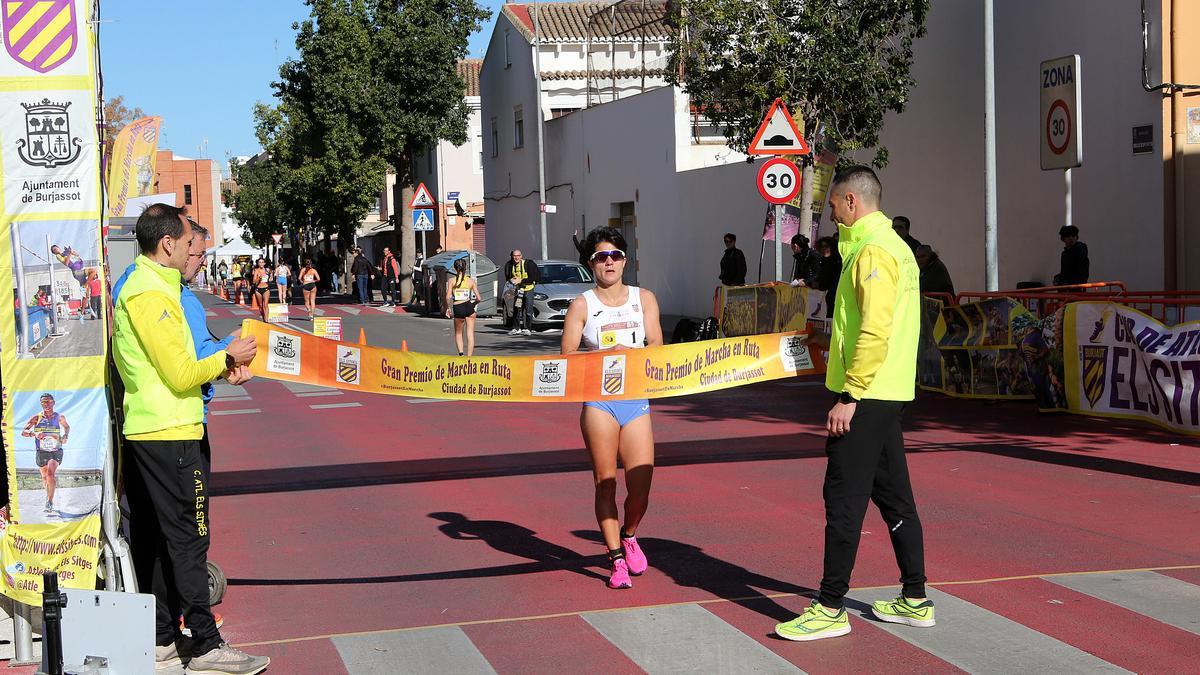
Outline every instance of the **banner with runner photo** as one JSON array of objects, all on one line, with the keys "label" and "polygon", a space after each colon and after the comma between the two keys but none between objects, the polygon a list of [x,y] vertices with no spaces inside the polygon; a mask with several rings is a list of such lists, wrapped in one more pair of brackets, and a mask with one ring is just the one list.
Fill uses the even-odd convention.
[{"label": "banner with runner photo", "polygon": [[3,1],[1,14],[6,47],[0,54],[0,274],[12,302],[11,311],[0,312],[0,362],[4,384],[3,437],[8,469],[8,525],[0,542],[0,592],[26,604],[41,605],[42,571],[57,571],[63,588],[95,589],[99,552],[102,470],[111,445],[111,412],[106,385],[106,275],[101,238],[101,157],[96,126],[98,101],[93,14],[95,4],[82,0],[47,0],[40,2]]},{"label": "banner with runner photo", "polygon": [[260,351],[250,366],[255,376],[374,393],[438,399],[515,402],[573,402],[671,397],[710,391],[824,371],[824,361],[813,356],[801,333],[792,332],[683,343],[620,351],[582,352],[568,355],[468,357],[429,354],[387,349],[325,339],[248,319],[243,322],[242,335],[255,335]]},{"label": "banner with runner photo", "polygon": [[922,334],[918,358],[918,380],[920,388],[962,398],[1011,399],[1029,399],[1035,397],[1032,383],[1026,372],[1025,364],[1014,327],[1033,317],[1020,303],[1008,298],[999,298],[962,305],[944,305],[940,300],[924,297],[922,301]]},{"label": "banner with runner photo", "polygon": [[1065,308],[1064,332],[1067,338],[1063,355],[1067,407],[1071,412],[1115,418],[1144,420],[1172,430],[1195,434],[1200,433],[1200,358],[1200,322],[1190,322],[1169,327],[1141,312],[1122,305],[1106,302],[1075,302]]},{"label": "banner with runner photo", "polygon": [[793,331],[806,331],[810,321],[825,322],[825,292],[806,288],[772,282],[750,286],[719,287],[717,293],[718,320],[722,335],[729,337]]}]

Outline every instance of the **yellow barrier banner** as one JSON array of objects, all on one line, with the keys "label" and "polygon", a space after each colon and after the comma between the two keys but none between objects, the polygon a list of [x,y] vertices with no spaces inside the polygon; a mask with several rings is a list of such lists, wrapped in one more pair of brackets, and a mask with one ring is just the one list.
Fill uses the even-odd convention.
[{"label": "yellow barrier banner", "polygon": [[797,287],[776,282],[736,287],[723,286],[718,289],[717,302],[721,332],[725,336],[739,336],[807,330],[809,321],[816,320],[824,323],[826,311],[824,307],[825,293],[805,287]]},{"label": "yellow barrier banner", "polygon": [[250,368],[255,376],[365,392],[425,398],[518,402],[572,402],[658,398],[699,393],[772,380],[824,372],[824,361],[813,357],[803,333],[790,332],[674,344],[638,349],[537,356],[482,356],[466,357],[418,353],[329,340],[249,319],[243,321],[242,335],[255,335],[260,349]]},{"label": "yellow barrier banner", "polygon": [[139,214],[126,214],[127,201],[131,198],[149,194],[155,177],[157,145],[162,120],[159,116],[141,117],[129,123],[119,132],[114,143],[108,182],[109,197],[108,204],[108,215],[114,217]]}]

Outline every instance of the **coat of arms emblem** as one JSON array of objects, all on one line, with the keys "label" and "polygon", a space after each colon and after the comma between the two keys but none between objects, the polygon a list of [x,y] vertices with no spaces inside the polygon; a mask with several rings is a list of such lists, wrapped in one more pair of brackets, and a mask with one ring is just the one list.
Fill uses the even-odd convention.
[{"label": "coat of arms emblem", "polygon": [[26,109],[25,120],[25,138],[16,140],[18,155],[28,165],[52,168],[72,163],[80,156],[83,142],[77,137],[71,137],[69,114],[67,110],[71,102],[55,103],[46,98],[40,102],[20,104]]},{"label": "coat of arms emblem", "polygon": [[78,43],[76,12],[74,0],[2,0],[3,11],[0,15],[3,25],[5,47],[9,55],[17,62],[39,73],[47,73],[67,62],[75,53]]}]

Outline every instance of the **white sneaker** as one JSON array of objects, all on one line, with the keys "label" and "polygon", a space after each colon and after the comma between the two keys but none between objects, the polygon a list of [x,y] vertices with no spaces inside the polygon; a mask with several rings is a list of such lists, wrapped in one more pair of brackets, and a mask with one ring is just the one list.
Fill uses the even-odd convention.
[{"label": "white sneaker", "polygon": [[190,675],[255,675],[266,669],[270,662],[268,657],[252,656],[222,642],[219,646],[200,656],[194,657],[189,661],[186,672]]},{"label": "white sneaker", "polygon": [[511,330],[507,333],[511,336],[513,336],[521,334],[521,330],[515,328]]},{"label": "white sneaker", "polygon": [[532,333],[530,329],[523,329],[520,333],[524,336],[530,336]]},{"label": "white sneaker", "polygon": [[156,675],[184,675],[184,664],[177,650],[177,646],[174,643],[169,646],[155,646],[155,671]]}]

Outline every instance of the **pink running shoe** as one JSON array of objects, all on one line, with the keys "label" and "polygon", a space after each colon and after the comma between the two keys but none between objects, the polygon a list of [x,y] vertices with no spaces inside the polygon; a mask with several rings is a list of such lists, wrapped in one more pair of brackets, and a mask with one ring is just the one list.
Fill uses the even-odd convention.
[{"label": "pink running shoe", "polygon": [[638,576],[644,573],[648,567],[648,561],[644,553],[640,547],[635,537],[621,538],[630,574]]},{"label": "pink running shoe", "polygon": [[624,558],[618,558],[612,562],[612,572],[607,584],[610,589],[627,589],[632,588],[632,583],[629,572],[628,564]]}]

